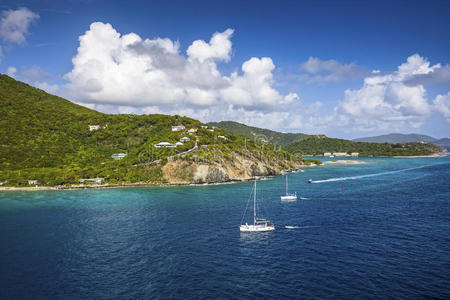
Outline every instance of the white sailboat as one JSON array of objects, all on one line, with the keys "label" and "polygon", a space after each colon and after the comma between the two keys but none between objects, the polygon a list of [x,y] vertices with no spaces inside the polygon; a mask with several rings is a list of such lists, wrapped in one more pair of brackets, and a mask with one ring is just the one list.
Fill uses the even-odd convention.
[{"label": "white sailboat", "polygon": [[[284,201],[292,201],[297,200],[297,196],[296,192],[294,193],[289,193],[288,190],[288,177],[289,176],[285,175],[285,183],[284,187],[285,191],[283,191],[281,197],[281,200]],[[284,192],[284,195],[283,193]]]},{"label": "white sailboat", "polygon": [[240,231],[243,232],[256,232],[271,231],[275,229],[274,224],[271,222],[265,219],[259,218],[257,218],[256,213],[256,180],[255,180],[254,184],[254,188],[253,195],[254,193],[253,206],[253,224],[249,224],[247,223],[240,225]]}]

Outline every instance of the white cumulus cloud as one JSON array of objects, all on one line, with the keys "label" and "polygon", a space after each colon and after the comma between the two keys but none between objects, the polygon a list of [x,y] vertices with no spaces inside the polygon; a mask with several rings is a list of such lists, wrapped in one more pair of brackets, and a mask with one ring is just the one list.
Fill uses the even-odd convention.
[{"label": "white cumulus cloud", "polygon": [[426,90],[422,84],[407,84],[411,79],[420,76],[432,74],[441,68],[440,64],[433,65],[425,58],[415,54],[407,58],[407,61],[399,66],[397,71],[383,75],[376,73],[369,77],[365,78],[363,86],[359,89],[355,90],[346,90],[344,98],[335,109],[337,120],[346,125],[353,124],[360,130],[383,129],[409,127],[417,128],[422,124],[425,119],[431,112],[432,108],[427,99],[426,94]]},{"label": "white cumulus cloud", "polygon": [[0,22],[0,38],[5,42],[17,44],[22,44],[25,42],[29,27],[33,22],[39,19],[39,15],[24,7],[14,10],[7,10],[2,12]]},{"label": "white cumulus cloud", "polygon": [[437,95],[433,102],[433,107],[436,111],[440,113],[449,121],[450,121],[450,92],[446,93],[448,94],[441,95]]},{"label": "white cumulus cloud", "polygon": [[230,61],[230,54],[232,46],[230,39],[234,31],[233,29],[228,29],[221,33],[216,32],[211,38],[209,44],[202,40],[197,40],[193,42],[191,46],[187,49],[187,53],[190,59],[197,59],[202,62],[208,59],[217,59],[225,61]]},{"label": "white cumulus cloud", "polygon": [[[236,73],[231,74],[230,79],[230,86],[222,90],[222,96],[224,100],[237,106],[241,106],[254,109],[272,108],[276,105],[281,104],[284,100],[283,96],[278,91],[272,87],[274,81],[272,72],[275,68],[271,58],[267,57],[259,58],[254,57],[243,63],[242,67],[243,75],[241,76]],[[288,99],[293,100],[291,95]]]},{"label": "white cumulus cloud", "polygon": [[283,95],[273,87],[273,72],[275,66],[270,58],[252,58],[242,64],[242,74],[234,73],[228,76],[221,73],[216,66],[218,62],[226,62],[231,59],[232,47],[231,37],[234,31],[230,29],[214,33],[209,42],[197,39],[188,47],[185,55],[181,53],[179,42],[166,38],[144,39],[134,33],[121,35],[109,24],[96,22],[79,38],[80,42],[77,53],[73,60],[73,70],[64,76],[69,81],[65,88],[68,97],[80,102],[140,107],[155,107],[177,109],[189,108],[198,109],[214,105],[225,106],[230,104],[249,109],[275,107],[279,104],[298,101],[298,94]]}]

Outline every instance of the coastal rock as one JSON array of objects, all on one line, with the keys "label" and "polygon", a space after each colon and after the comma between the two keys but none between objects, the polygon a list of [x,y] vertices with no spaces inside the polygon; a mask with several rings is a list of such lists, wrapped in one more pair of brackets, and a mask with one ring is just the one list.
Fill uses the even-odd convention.
[{"label": "coastal rock", "polygon": [[221,168],[217,167],[212,167],[214,168],[209,168],[208,172],[206,176],[206,181],[207,183],[224,182],[231,180],[230,179],[229,175]]},{"label": "coastal rock", "polygon": [[[248,180],[256,176],[275,176],[280,174],[282,169],[286,169],[287,161],[260,161],[248,155],[241,155],[234,152],[231,159],[226,159],[223,157],[216,156],[216,160],[205,162],[189,161],[178,158],[176,159],[169,159],[166,165],[162,167],[163,177],[169,184],[188,184],[193,183],[197,184],[208,183],[216,183],[233,181]],[[291,169],[302,167],[303,163],[299,163],[294,166],[288,165]]]}]

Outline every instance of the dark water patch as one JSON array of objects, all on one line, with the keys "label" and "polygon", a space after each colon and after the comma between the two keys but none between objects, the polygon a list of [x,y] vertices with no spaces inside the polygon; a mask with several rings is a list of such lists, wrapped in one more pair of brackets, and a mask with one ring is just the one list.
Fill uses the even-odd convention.
[{"label": "dark water patch", "polygon": [[[258,183],[261,204],[278,229],[273,232],[254,234],[239,233],[238,227],[251,189],[251,183],[218,186],[154,188],[140,188],[0,194],[0,299],[36,299],[61,298],[67,299],[158,298],[338,298],[450,298],[450,211],[449,158],[421,159],[373,159],[365,165],[312,168],[289,176],[291,190],[308,199],[287,203],[280,202],[283,178],[276,178]],[[410,170],[378,176],[317,184],[308,184],[307,179],[350,177],[402,170]]]}]

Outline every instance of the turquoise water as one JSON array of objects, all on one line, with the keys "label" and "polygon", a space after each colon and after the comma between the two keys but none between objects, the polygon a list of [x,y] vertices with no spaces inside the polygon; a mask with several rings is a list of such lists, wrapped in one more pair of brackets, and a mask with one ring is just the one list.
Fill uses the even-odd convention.
[{"label": "turquoise water", "polygon": [[258,183],[259,212],[274,222],[277,230],[265,233],[239,233],[239,225],[252,189],[252,182],[227,185],[27,192],[0,192],[0,299],[49,298],[79,299],[146,298],[375,298],[450,298],[450,157],[405,159],[384,158],[364,159],[365,165],[338,165],[310,168],[304,172],[289,175],[289,191],[298,193],[303,200],[285,203],[280,202],[283,180],[282,176]]}]

